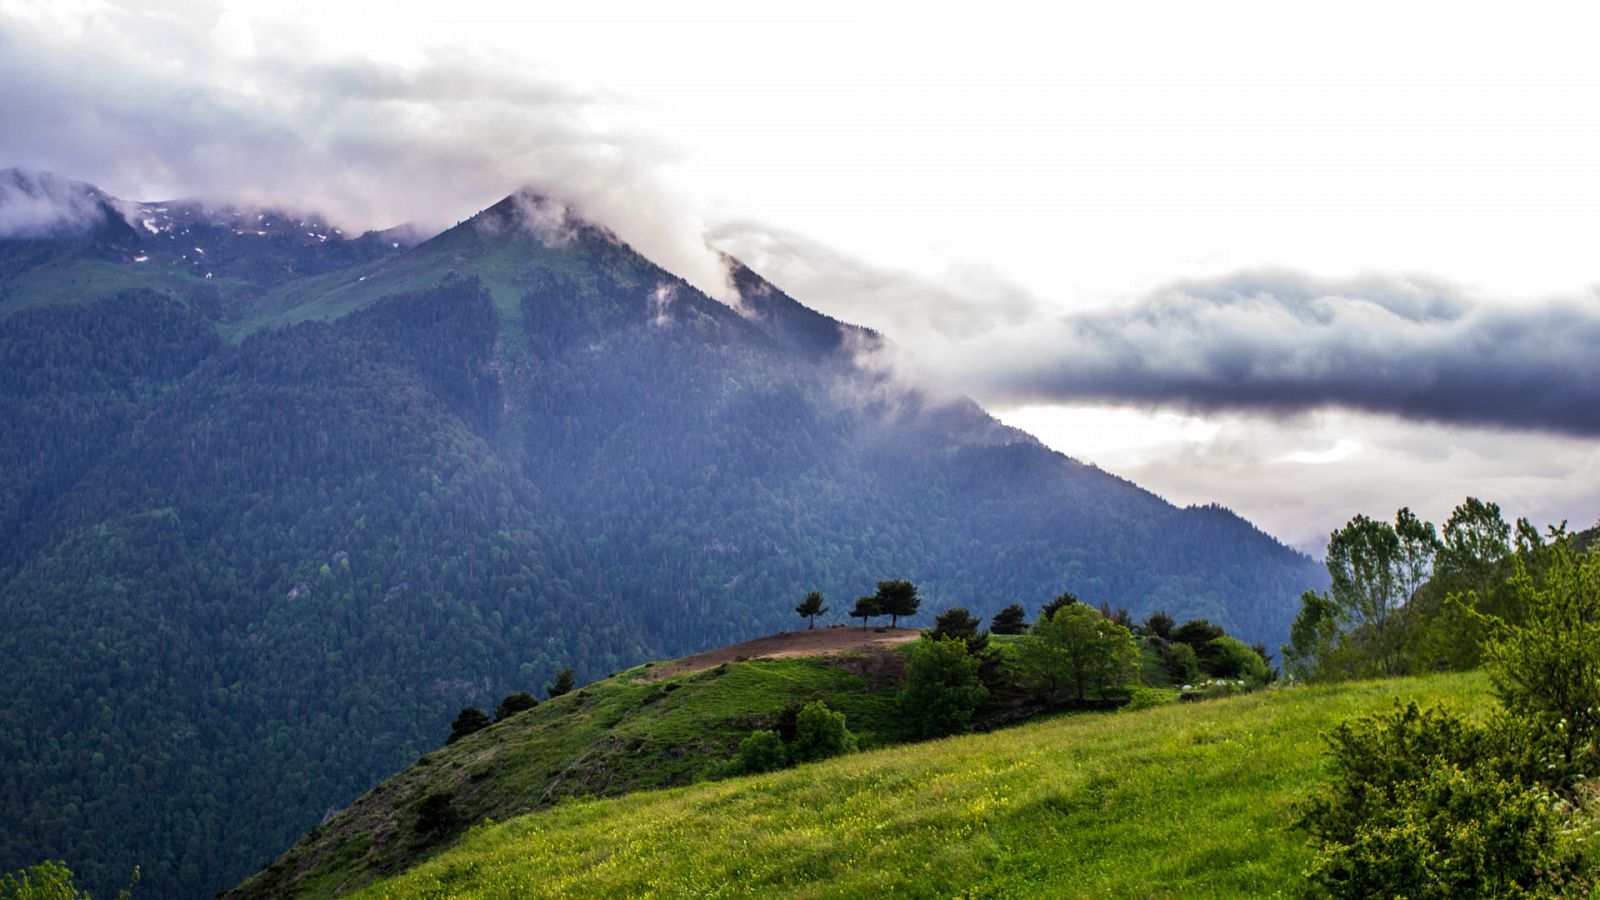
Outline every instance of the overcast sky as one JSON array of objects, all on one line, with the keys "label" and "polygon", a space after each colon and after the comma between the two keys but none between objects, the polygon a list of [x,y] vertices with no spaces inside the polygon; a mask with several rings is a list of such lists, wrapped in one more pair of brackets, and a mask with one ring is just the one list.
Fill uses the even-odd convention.
[{"label": "overcast sky", "polygon": [[1178,503],[1220,502],[1308,550],[1356,511],[1388,516],[1402,504],[1438,521],[1467,493],[1499,501],[1509,514],[1589,526],[1600,516],[1600,211],[1600,76],[1592,46],[1600,21],[1588,4],[1118,3],[1094,12],[1061,4],[667,3],[273,2],[229,4],[0,0],[0,167],[27,164],[91,182],[122,198],[284,203],[322,210],[351,227],[454,223],[525,183],[562,195],[689,280],[729,300],[714,248],[733,252],[810,306],[887,332],[908,375],[971,395],[1060,450],[1136,480]]}]

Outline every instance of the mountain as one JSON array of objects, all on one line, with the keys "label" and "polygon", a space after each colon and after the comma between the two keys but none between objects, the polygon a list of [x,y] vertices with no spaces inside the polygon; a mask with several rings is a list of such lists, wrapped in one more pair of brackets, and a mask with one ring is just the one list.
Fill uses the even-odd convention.
[{"label": "mountain", "polygon": [[814,312],[734,261],[738,308],[713,300],[555,200],[524,191],[419,244],[399,234],[345,237],[314,216],[121,201],[83,184],[11,172],[29,214],[0,214],[0,257],[0,521],[0,683],[10,699],[0,720],[0,870],[63,857],[99,892],[116,889],[136,862],[152,894],[191,897],[233,884],[320,819],[439,742],[457,709],[542,685],[558,667],[575,666],[581,679],[790,626],[798,596],[820,588],[839,614],[880,577],[916,580],[928,611],[961,604],[985,615],[1015,601],[1035,608],[1066,588],[1090,602],[1213,619],[1247,640],[1281,641],[1302,590],[1325,582],[1321,568],[1220,507],[1179,509],[1133,484],[1058,454],[964,400],[940,400],[857,363],[880,336]]}]

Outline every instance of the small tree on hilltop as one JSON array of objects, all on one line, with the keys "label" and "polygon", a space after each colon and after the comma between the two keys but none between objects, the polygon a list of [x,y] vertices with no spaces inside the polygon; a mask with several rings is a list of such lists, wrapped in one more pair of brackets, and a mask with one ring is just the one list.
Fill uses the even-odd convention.
[{"label": "small tree on hilltop", "polygon": [[503,720],[516,713],[535,708],[539,701],[527,692],[518,692],[505,696],[497,705],[494,712],[496,722]]},{"label": "small tree on hilltop", "polygon": [[876,596],[863,596],[858,598],[850,614],[850,618],[860,618],[863,622],[863,631],[868,627],[868,620],[872,617],[884,614]]},{"label": "small tree on hilltop", "polygon": [[451,732],[446,741],[447,745],[455,742],[468,735],[487,727],[491,723],[487,715],[481,710],[475,707],[469,706],[461,710],[451,725]]},{"label": "small tree on hilltop", "polygon": [[553,682],[546,688],[548,698],[554,698],[571,692],[575,685],[574,671],[570,668],[564,668],[557,673]]},{"label": "small tree on hilltop", "polygon": [[1019,604],[1010,604],[992,617],[990,630],[993,634],[1006,635],[1015,635],[1024,633],[1026,629],[1026,616],[1024,608]]},{"label": "small tree on hilltop", "polygon": [[910,581],[897,579],[878,582],[876,596],[881,614],[891,614],[891,627],[897,627],[898,617],[915,615],[920,604],[916,586]]},{"label": "small tree on hilltop", "polygon": [[809,619],[808,629],[814,629],[816,616],[827,613],[829,608],[824,605],[824,598],[821,592],[813,591],[806,595],[804,599],[795,609],[796,613],[802,617]]}]

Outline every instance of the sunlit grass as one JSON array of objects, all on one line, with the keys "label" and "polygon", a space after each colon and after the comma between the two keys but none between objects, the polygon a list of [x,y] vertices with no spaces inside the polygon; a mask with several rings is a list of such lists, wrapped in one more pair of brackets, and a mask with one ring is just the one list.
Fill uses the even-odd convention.
[{"label": "sunlit grass", "polygon": [[1487,684],[1480,675],[1454,675],[1328,687],[1275,690],[1219,701],[1119,713],[1068,716],[989,734],[886,749],[772,774],[599,801],[574,801],[500,825],[476,828],[457,848],[398,878],[373,885],[361,897],[727,896],[1267,896],[1298,893],[1308,854],[1303,835],[1291,829],[1292,805],[1320,776],[1323,732],[1345,717],[1386,708],[1397,699],[1444,700],[1472,710],[1487,705]]}]

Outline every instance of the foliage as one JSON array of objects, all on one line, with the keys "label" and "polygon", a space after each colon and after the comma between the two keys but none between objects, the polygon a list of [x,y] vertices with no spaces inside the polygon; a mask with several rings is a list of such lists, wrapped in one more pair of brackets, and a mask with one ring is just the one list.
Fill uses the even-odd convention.
[{"label": "foliage", "polygon": [[781,738],[776,732],[769,730],[755,730],[740,743],[737,761],[739,770],[746,773],[759,773],[771,771],[785,767],[789,762],[788,754]]},{"label": "foliage", "polygon": [[1577,552],[1568,538],[1553,543],[1543,588],[1536,587],[1519,557],[1511,583],[1524,617],[1519,623],[1494,620],[1484,652],[1485,666],[1492,676],[1499,698],[1518,724],[1534,736],[1547,755],[1544,761],[1558,787],[1570,790],[1574,779],[1600,775],[1600,551]]},{"label": "foliage", "polygon": [[1169,641],[1156,637],[1145,638],[1148,645],[1154,652],[1168,683],[1175,685],[1187,684],[1197,680],[1201,673],[1199,659],[1192,646],[1186,643]]},{"label": "foliage", "polygon": [[969,727],[975,712],[990,695],[979,677],[980,661],[968,653],[966,643],[960,639],[923,637],[912,643],[908,653],[904,683],[899,700],[900,709],[912,732],[922,736],[936,736],[956,733]]},{"label": "foliage", "polygon": [[846,728],[846,718],[843,713],[830,710],[823,701],[817,700],[803,706],[797,715],[795,737],[789,748],[790,759],[796,763],[816,761],[845,753],[854,752],[857,748],[857,738]]},{"label": "foliage", "polygon": [[884,614],[878,598],[874,596],[861,596],[857,600],[850,614],[850,618],[861,618],[863,623],[863,631],[867,628],[870,618]]},{"label": "foliage", "polygon": [[436,837],[454,830],[461,822],[461,816],[455,805],[453,795],[442,791],[429,794],[419,803],[414,829],[421,835]]},{"label": "foliage", "polygon": [[915,615],[920,604],[917,588],[912,582],[901,579],[878,581],[876,596],[877,606],[881,613],[892,616],[891,627],[897,627],[898,617]]},{"label": "foliage", "polygon": [[553,682],[546,686],[547,697],[552,698],[559,697],[571,692],[575,685],[575,678],[573,668],[564,668],[557,672]]},{"label": "foliage", "polygon": [[802,602],[795,607],[795,613],[809,620],[808,628],[814,629],[816,616],[825,614],[829,610],[824,604],[824,598],[822,593],[818,591],[810,591]]},{"label": "foliage", "polygon": [[538,706],[539,701],[526,691],[506,695],[495,707],[494,716],[497,723],[516,713],[532,709]]},{"label": "foliage", "polygon": [[1013,603],[1003,608],[991,618],[991,633],[1002,635],[1016,635],[1024,633],[1027,627],[1025,609],[1019,604]]},{"label": "foliage", "polygon": [[1262,692],[1200,704],[1172,704],[1127,714],[1059,717],[997,731],[843,757],[764,776],[554,807],[474,833],[436,859],[364,890],[358,900],[449,896],[463,900],[517,896],[695,896],[712,892],[761,897],[869,896],[946,897],[966,896],[1225,897],[1298,896],[1313,854],[1302,835],[1284,827],[1292,806],[1323,774],[1320,735],[1342,718],[1384,709],[1397,694],[1427,705],[1446,699],[1470,711],[1488,702],[1487,682],[1479,675],[1448,675]]},{"label": "foliage", "polygon": [[462,709],[451,723],[451,730],[445,743],[452,744],[464,737],[488,727],[491,723],[489,717],[480,709],[470,706]]},{"label": "foliage", "polygon": [[1571,849],[1560,838],[1562,819],[1545,787],[1505,776],[1495,736],[1486,728],[1444,709],[1421,710],[1415,702],[1394,711],[1343,722],[1329,736],[1334,772],[1332,781],[1318,789],[1301,806],[1299,823],[1322,845],[1306,874],[1336,897],[1398,896],[1428,898],[1531,896],[1561,896],[1576,867]]},{"label": "foliage", "polygon": [[1040,610],[1039,621],[1047,619],[1054,615],[1060,609],[1080,602],[1077,596],[1072,591],[1064,591],[1056,596]]},{"label": "foliage", "polygon": [[[0,900],[90,900],[90,894],[75,887],[73,872],[62,861],[46,861],[14,873],[0,873]],[[139,867],[135,867],[128,885],[118,892],[117,900],[129,900],[140,879]]]},{"label": "foliage", "polygon": [[1147,634],[1159,638],[1164,641],[1171,640],[1173,631],[1177,624],[1164,610],[1158,610],[1150,615],[1143,626],[1143,631]]},{"label": "foliage", "polygon": [[1116,691],[1133,680],[1138,660],[1138,647],[1128,629],[1104,618],[1083,603],[1063,606],[1049,617],[1043,617],[1020,642],[1018,656],[1021,673],[1025,681],[1052,699],[1059,699],[1064,689],[1071,689],[1078,700],[1085,700],[1090,692],[1102,697]]},{"label": "foliage", "polygon": [[1209,641],[1210,657],[1212,662],[1209,674],[1216,678],[1241,679],[1253,686],[1264,685],[1272,680],[1272,671],[1256,651],[1235,638],[1224,636]]}]

